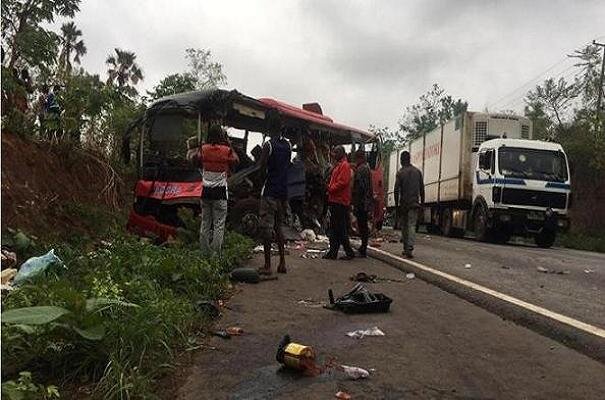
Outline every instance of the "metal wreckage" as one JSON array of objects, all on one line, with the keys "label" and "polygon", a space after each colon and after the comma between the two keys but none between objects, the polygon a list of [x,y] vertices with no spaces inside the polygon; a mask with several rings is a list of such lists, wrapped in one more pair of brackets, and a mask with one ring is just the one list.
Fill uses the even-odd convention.
[{"label": "metal wreckage", "polygon": [[286,223],[299,230],[312,228],[317,234],[326,231],[327,201],[326,188],[330,170],[330,147],[343,144],[351,152],[363,146],[367,153],[372,173],[373,189],[376,201],[372,220],[375,227],[381,228],[384,215],[384,197],[383,168],[380,152],[380,139],[371,133],[338,123],[323,113],[318,103],[304,104],[302,109],[271,98],[252,98],[237,91],[215,90],[188,92],[162,98],[151,104],[143,114],[131,124],[123,138],[122,151],[125,162],[136,161],[138,178],[134,191],[134,203],[126,225],[130,231],[145,236],[153,236],[163,240],[175,235],[183,223],[179,215],[179,208],[190,208],[196,214],[200,212],[200,197],[202,190],[201,170],[186,159],[187,150],[201,143],[210,124],[219,124],[226,128],[230,141],[240,160],[228,179],[229,195],[229,210],[227,222],[229,228],[254,238],[259,230],[259,200],[263,182],[260,181],[259,164],[262,143],[249,148],[254,136],[266,140],[265,133],[269,118],[280,118],[284,129],[284,135],[293,145],[293,158],[288,177],[288,197],[290,209]]}]

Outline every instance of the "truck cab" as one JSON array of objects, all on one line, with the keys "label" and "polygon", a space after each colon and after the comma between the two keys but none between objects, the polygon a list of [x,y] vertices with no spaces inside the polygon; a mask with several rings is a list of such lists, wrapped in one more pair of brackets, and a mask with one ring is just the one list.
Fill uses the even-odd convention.
[{"label": "truck cab", "polygon": [[485,141],[473,155],[472,165],[473,171],[473,203],[472,218],[475,234],[479,240],[491,240],[505,243],[512,235],[533,236],[539,247],[550,247],[554,242],[558,231],[563,231],[569,229],[568,210],[570,205],[571,187],[569,166],[565,152],[560,144],[532,140],[499,138]]}]

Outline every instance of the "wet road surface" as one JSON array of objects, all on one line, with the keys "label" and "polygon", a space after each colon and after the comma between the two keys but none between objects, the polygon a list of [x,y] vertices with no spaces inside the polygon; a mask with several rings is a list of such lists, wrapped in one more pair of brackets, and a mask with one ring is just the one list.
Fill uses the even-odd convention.
[{"label": "wet road surface", "polygon": [[[246,334],[227,340],[215,337],[208,338],[205,348],[197,352],[190,367],[179,371],[181,376],[173,397],[189,399],[331,399],[338,390],[345,390],[356,399],[600,399],[605,391],[605,366],[548,338],[516,325],[418,279],[407,280],[402,272],[374,259],[358,259],[348,262],[301,258],[295,251],[288,257],[290,272],[276,280],[253,285],[237,285],[235,294],[218,323],[218,327],[241,326]],[[368,380],[350,381],[335,371],[316,378],[301,377],[280,369],[275,357],[278,342],[286,332],[297,342],[313,346],[322,360],[335,356],[340,363],[375,370]],[[332,287],[338,296],[354,285],[348,278],[360,270],[386,278],[401,279],[405,282],[383,282],[367,285],[374,291],[382,292],[394,299],[388,314],[347,315],[321,308],[320,302],[327,301],[327,290]],[[367,337],[357,341],[346,336],[345,332],[377,326],[387,334],[383,337]],[[418,259],[426,257],[423,246],[419,240]],[[462,259],[453,258],[447,265],[453,269]],[[462,241],[462,244],[445,244],[441,246],[473,246]],[[557,275],[540,276],[535,279],[561,278]],[[257,255],[251,265],[259,265],[260,259]]]}]

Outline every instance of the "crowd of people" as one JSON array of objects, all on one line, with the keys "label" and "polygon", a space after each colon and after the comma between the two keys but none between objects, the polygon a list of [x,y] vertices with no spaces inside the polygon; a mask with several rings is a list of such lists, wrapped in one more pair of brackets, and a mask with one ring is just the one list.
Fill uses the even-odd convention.
[{"label": "crowd of people", "polygon": [[[361,148],[353,152],[351,163],[344,148],[340,145],[331,148],[332,169],[327,184],[327,197],[329,212],[329,247],[322,259],[336,260],[341,246],[345,254],[340,260],[350,260],[356,257],[366,257],[370,231],[368,224],[375,202],[370,168],[366,159],[366,152]],[[286,273],[285,240],[282,228],[288,207],[288,173],[291,163],[293,149],[289,141],[284,137],[282,124],[279,118],[270,119],[266,133],[269,139],[264,142],[259,159],[261,178],[263,185],[260,197],[259,215],[264,251],[264,265],[257,271],[262,275],[272,275],[271,261],[272,243],[276,242],[279,254],[278,273]],[[228,209],[228,193],[227,180],[231,168],[240,161],[231,144],[226,133],[220,125],[211,125],[208,130],[206,142],[188,152],[188,158],[201,169],[203,186],[201,198],[202,220],[200,230],[200,246],[204,253],[220,253],[222,246]],[[401,222],[402,229],[403,255],[409,258],[413,258],[414,240],[418,210],[424,200],[424,186],[421,172],[410,163],[410,154],[405,150],[401,155],[401,168],[397,173],[395,192],[397,215]],[[361,241],[360,246],[354,251],[349,238],[351,230],[351,211],[357,221],[357,228]]]}]

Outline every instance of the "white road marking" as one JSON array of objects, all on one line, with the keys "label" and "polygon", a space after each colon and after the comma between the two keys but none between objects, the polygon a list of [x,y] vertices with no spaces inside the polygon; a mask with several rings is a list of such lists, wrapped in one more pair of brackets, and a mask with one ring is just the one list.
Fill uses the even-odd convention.
[{"label": "white road marking", "polygon": [[535,305],[478,284],[435,269],[412,260],[402,258],[378,248],[369,247],[374,251],[397,260],[401,262],[406,263],[427,272],[441,277],[456,283],[467,287],[523,308],[546,317],[599,337],[605,339],[605,329],[589,324]]}]

